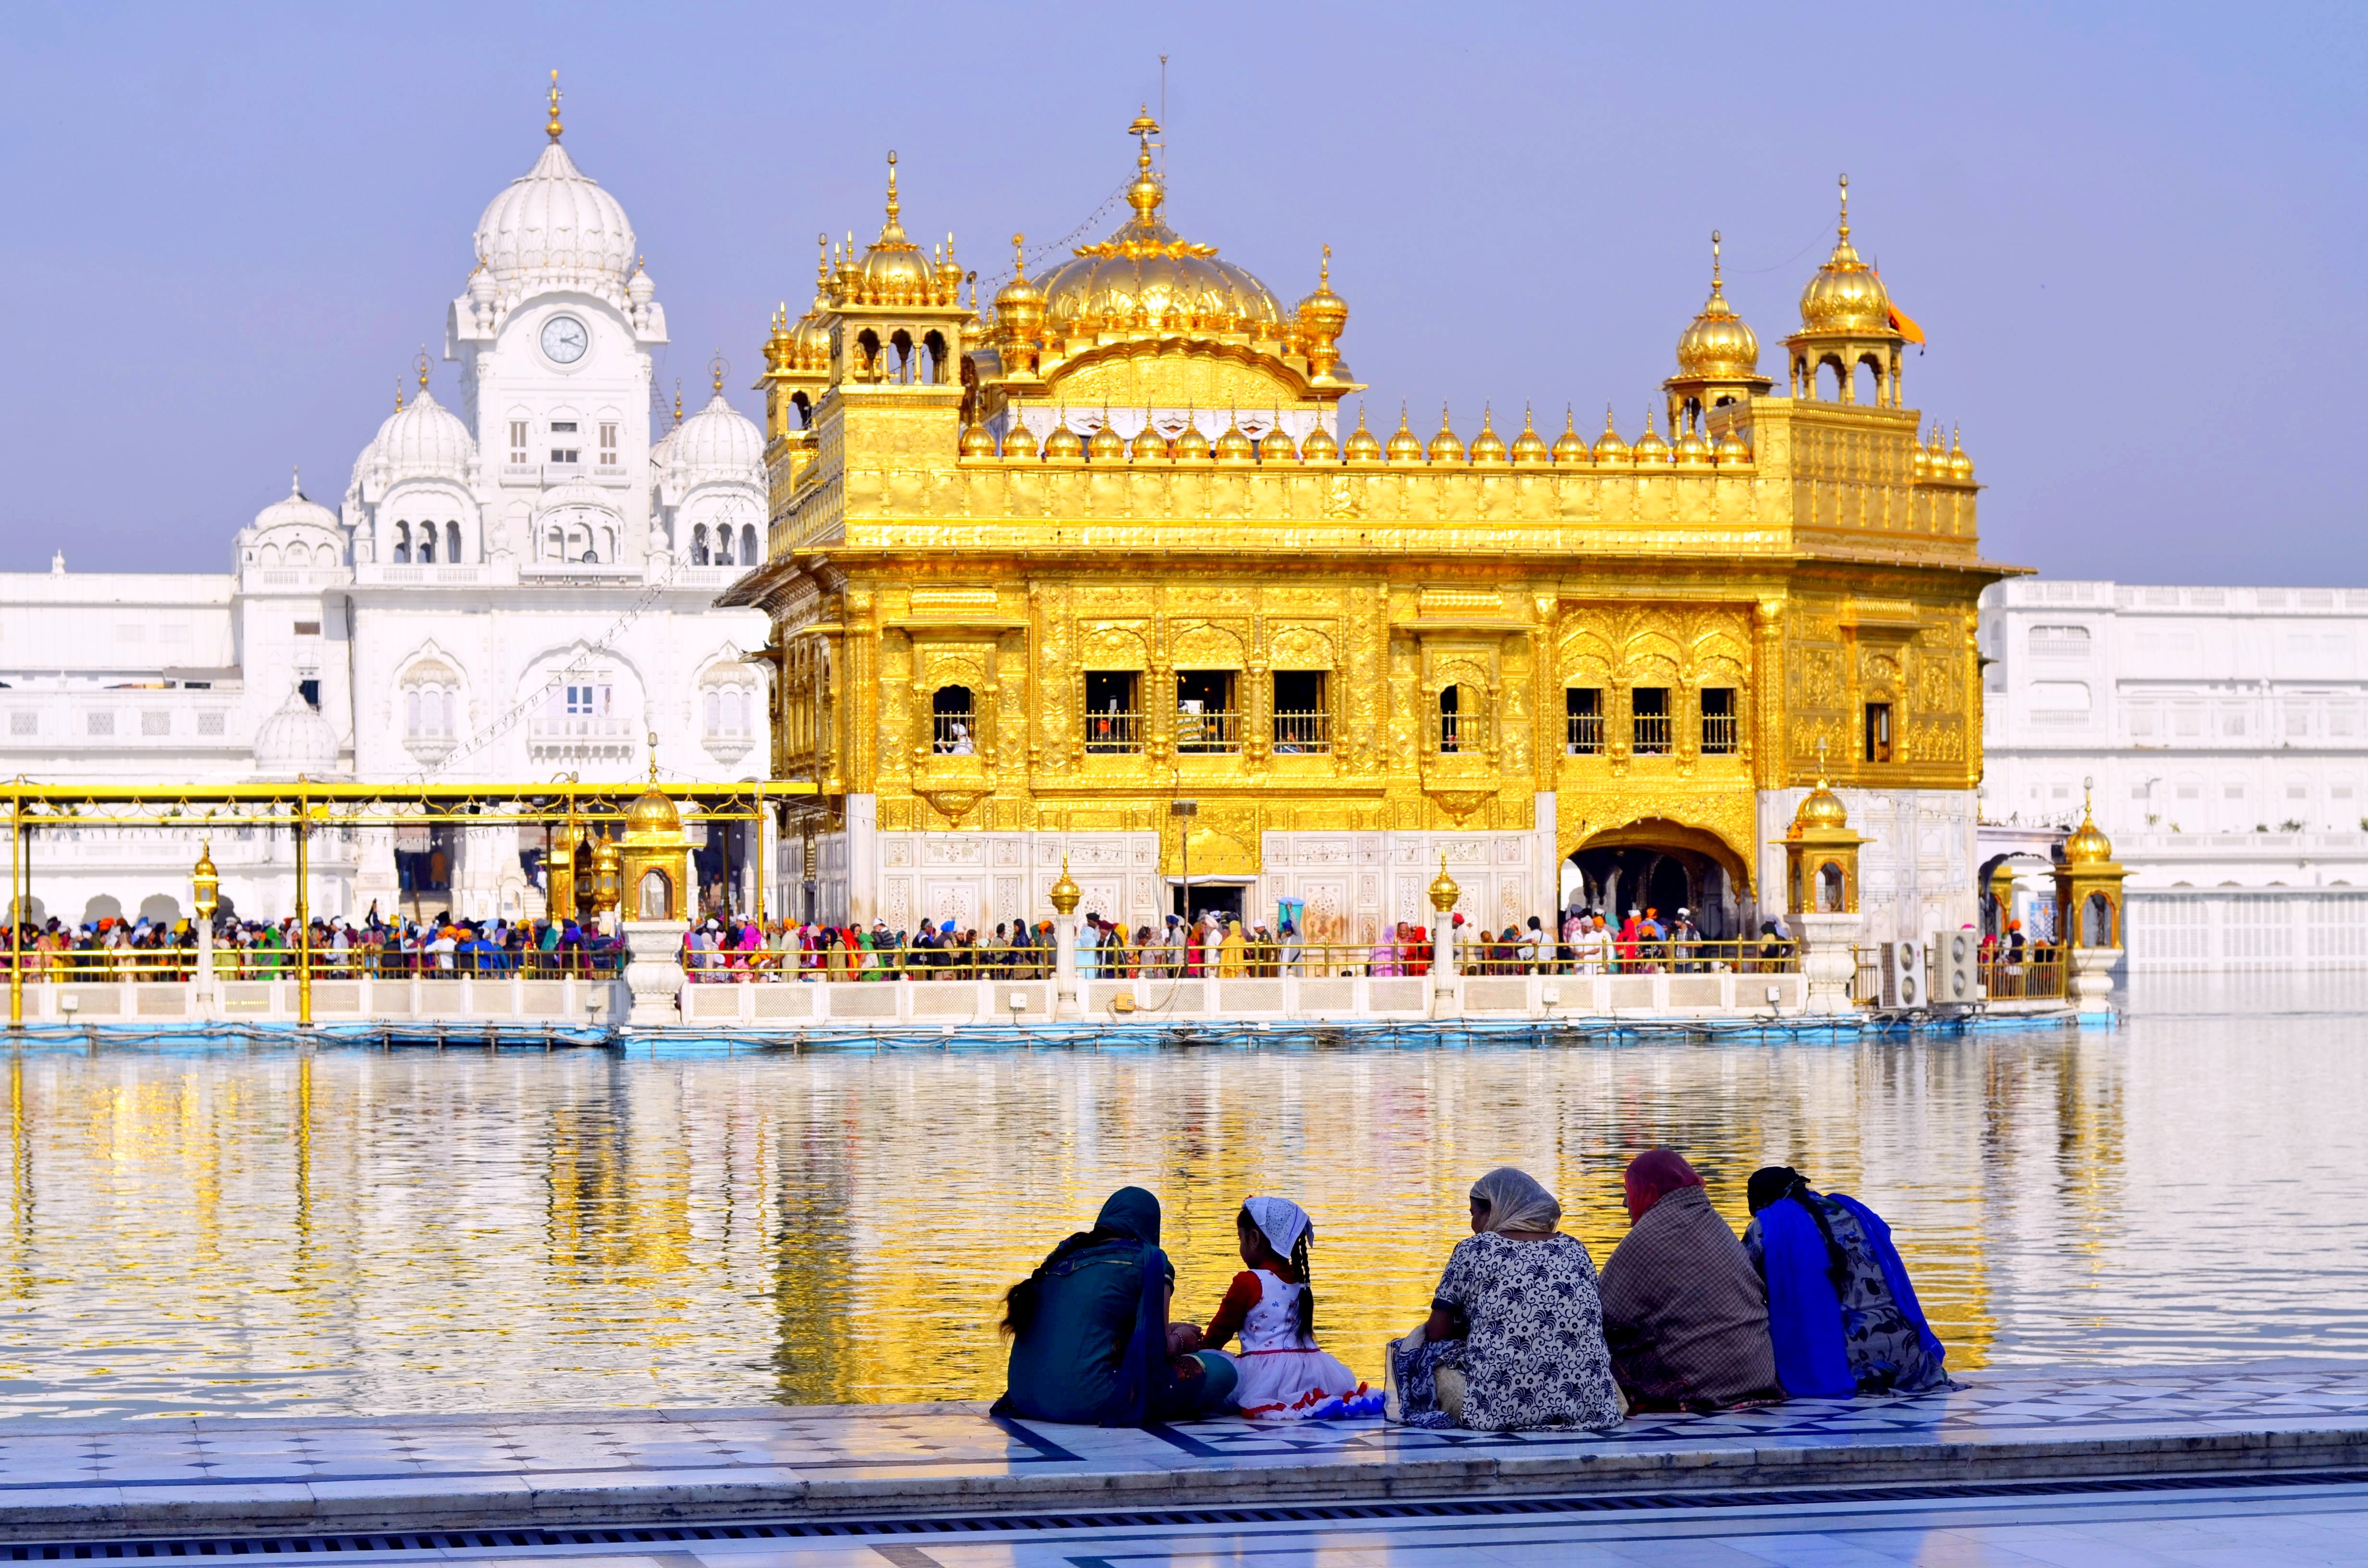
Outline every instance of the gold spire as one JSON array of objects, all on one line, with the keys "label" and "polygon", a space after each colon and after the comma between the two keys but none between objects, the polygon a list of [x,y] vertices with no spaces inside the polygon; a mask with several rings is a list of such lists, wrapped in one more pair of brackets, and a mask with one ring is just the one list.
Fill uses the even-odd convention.
[{"label": "gold spire", "polygon": [[554,68],[551,73],[551,83],[549,93],[548,122],[545,128],[550,140],[556,144],[561,139],[564,129],[560,115],[561,92],[558,83],[559,73]]},{"label": "gold spire", "polygon": [[1844,242],[1848,240],[1850,231],[1848,216],[1849,177],[1845,172],[1839,176],[1839,215],[1838,228],[1838,237]]},{"label": "gold spire", "polygon": [[887,153],[888,176],[885,206],[885,214],[890,225],[898,227],[901,208],[896,179],[897,153],[892,149]]},{"label": "gold spire", "polygon": [[423,344],[415,358],[414,364],[420,391],[424,393],[427,389],[431,368],[431,361]]},{"label": "gold spire", "polygon": [[674,422],[679,426],[683,418],[683,409],[680,380],[677,379],[674,404]]},{"label": "gold spire", "polygon": [[396,384],[395,403],[395,412],[400,413],[404,405],[404,387],[403,379],[398,376]]},{"label": "gold spire", "polygon": [[719,346],[709,365],[714,394],[721,395],[729,367]]}]

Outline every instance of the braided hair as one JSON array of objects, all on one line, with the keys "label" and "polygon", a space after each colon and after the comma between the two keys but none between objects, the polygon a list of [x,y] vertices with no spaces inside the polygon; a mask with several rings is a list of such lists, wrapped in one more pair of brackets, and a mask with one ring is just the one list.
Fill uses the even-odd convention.
[{"label": "braided hair", "polygon": [[[1294,1240],[1288,1261],[1297,1275],[1301,1289],[1295,1306],[1296,1330],[1299,1339],[1313,1346],[1315,1335],[1315,1302],[1312,1282],[1309,1246],[1313,1233],[1312,1228],[1303,1231]],[[1246,1204],[1237,1215],[1237,1226],[1260,1237],[1260,1244],[1269,1253],[1273,1251],[1271,1242],[1267,1239]]]}]

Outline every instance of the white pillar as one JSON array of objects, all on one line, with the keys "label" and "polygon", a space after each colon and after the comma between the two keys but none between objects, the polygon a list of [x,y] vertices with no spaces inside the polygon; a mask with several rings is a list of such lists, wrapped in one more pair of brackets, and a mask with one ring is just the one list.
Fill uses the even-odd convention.
[{"label": "white pillar", "polygon": [[621,923],[630,960],[623,978],[631,994],[630,1023],[635,1027],[653,1027],[686,1021],[686,1012],[679,1004],[688,980],[682,962],[682,947],[686,927],[678,921],[631,921]]},{"label": "white pillar", "polygon": [[1802,948],[1802,968],[1807,983],[1804,1010],[1811,1014],[1839,1015],[1851,1010],[1849,989],[1856,971],[1855,946],[1864,925],[1860,913],[1841,914],[1793,914],[1788,917]]},{"label": "white pillar", "polygon": [[2111,1018],[2113,1010],[2111,1006],[2112,971],[2123,956],[2123,949],[2116,947],[2074,947],[2068,949],[2067,994],[2078,1017],[2084,1018]]}]

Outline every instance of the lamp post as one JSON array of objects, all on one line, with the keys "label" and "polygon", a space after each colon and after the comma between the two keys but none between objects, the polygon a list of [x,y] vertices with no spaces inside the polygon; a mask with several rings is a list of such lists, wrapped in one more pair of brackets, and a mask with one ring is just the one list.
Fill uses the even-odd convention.
[{"label": "lamp post", "polygon": [[1081,898],[1081,891],[1069,875],[1067,861],[1064,854],[1059,879],[1049,891],[1049,899],[1058,916],[1054,922],[1056,950],[1053,1015],[1059,1019],[1081,1017],[1076,968],[1076,933],[1072,918]]},{"label": "lamp post", "polygon": [[1447,871],[1446,856],[1442,851],[1440,873],[1429,886],[1429,898],[1434,912],[1431,968],[1433,998],[1432,1017],[1453,1017],[1460,1012],[1457,986],[1458,974],[1452,913],[1462,891]]},{"label": "lamp post", "polygon": [[210,840],[201,841],[200,856],[192,870],[193,909],[198,918],[198,970],[194,997],[203,1002],[211,1001],[214,979],[213,950],[213,919],[219,906],[219,873],[210,856]]}]

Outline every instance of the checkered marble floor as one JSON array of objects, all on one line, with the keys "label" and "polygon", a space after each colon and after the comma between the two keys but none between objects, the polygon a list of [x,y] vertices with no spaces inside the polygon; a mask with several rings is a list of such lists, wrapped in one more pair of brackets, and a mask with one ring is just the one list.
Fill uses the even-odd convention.
[{"label": "checkered marble floor", "polygon": [[2368,1366],[2294,1362],[2176,1369],[1982,1372],[1950,1392],[1897,1400],[1809,1401],[1721,1415],[1639,1417],[1609,1433],[1474,1434],[1392,1428],[1374,1419],[1271,1426],[1230,1419],[1113,1431],[1004,1420],[972,1403],[311,1420],[158,1420],[86,1426],[27,1419],[0,1425],[0,1530],[17,1539],[108,1523],[120,1534],[186,1528],[278,1528],[370,1518],[374,1506],[425,1528],[459,1519],[596,1517],[604,1509],[694,1515],[702,1507],[771,1506],[778,1512],[864,1506],[864,1487],[881,1508],[1044,1506],[1051,1491],[1017,1503],[1009,1483],[1057,1483],[1081,1506],[1147,1506],[1161,1486],[1239,1477],[1245,1502],[1262,1475],[1305,1489],[1329,1474],[1402,1466],[1414,1480],[1449,1474],[1422,1461],[1742,1457],[1767,1453],[2023,1443],[2056,1449],[2070,1473],[2091,1445],[2162,1438],[2171,1452],[2186,1438],[2339,1433],[2368,1445]]}]

